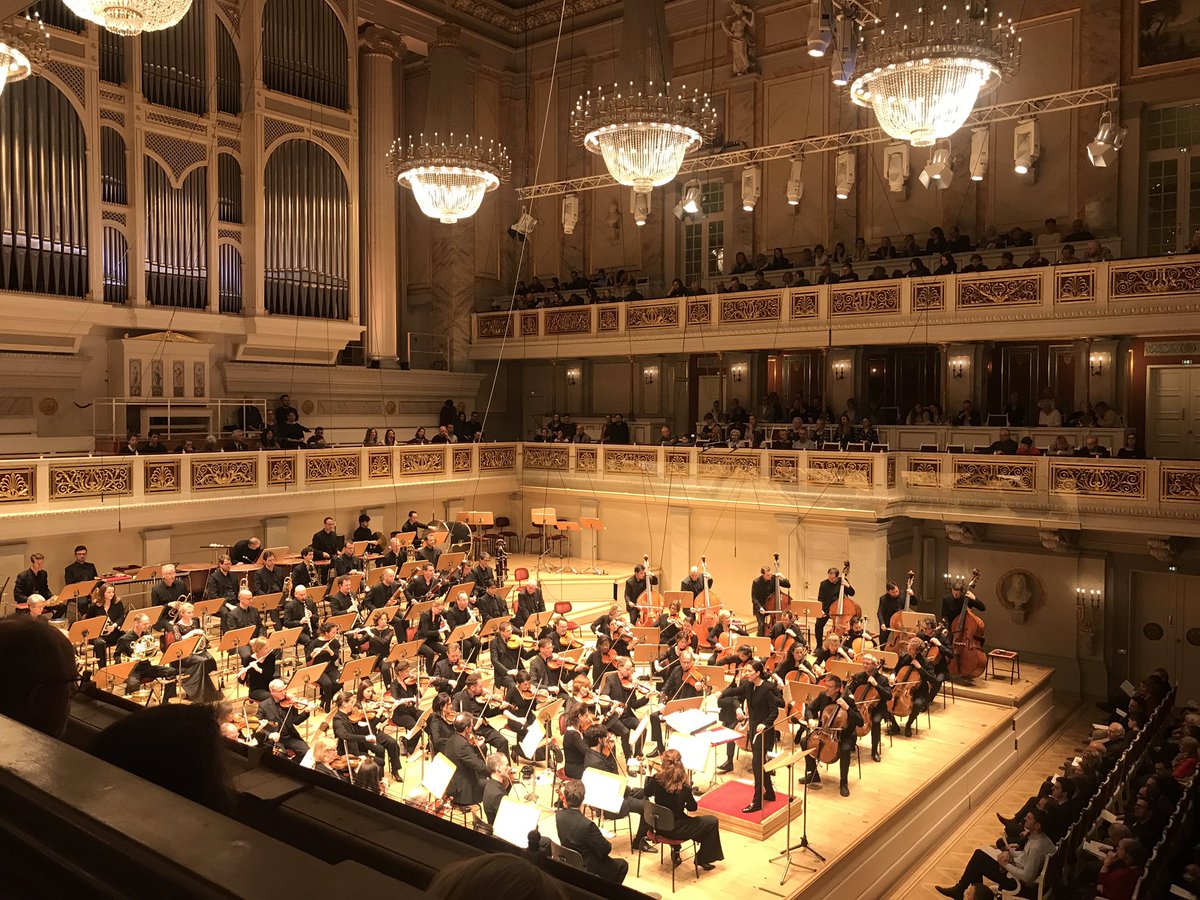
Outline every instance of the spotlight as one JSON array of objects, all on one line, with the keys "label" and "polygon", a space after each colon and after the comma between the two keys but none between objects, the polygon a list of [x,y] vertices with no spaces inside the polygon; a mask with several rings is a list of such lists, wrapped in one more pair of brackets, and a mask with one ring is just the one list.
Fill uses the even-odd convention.
[{"label": "spotlight", "polygon": [[831,59],[832,82],[838,86],[847,86],[853,78],[856,70],[859,38],[857,21],[851,16],[843,14],[838,18],[836,30],[836,46]]},{"label": "spotlight", "polygon": [[674,214],[682,223],[691,224],[701,221],[705,218],[702,212],[702,187],[700,181],[692,179],[686,182],[680,200],[673,209]]},{"label": "spotlight", "polygon": [[972,130],[970,158],[968,170],[972,181],[982,181],[986,173],[990,151],[990,131],[986,126]]},{"label": "spotlight", "polygon": [[518,221],[508,228],[508,232],[509,236],[517,240],[524,242],[536,227],[538,223],[529,213],[522,213]]},{"label": "spotlight", "polygon": [[813,0],[810,10],[807,39],[807,51],[810,56],[817,58],[823,57],[832,42],[833,13],[832,0]]},{"label": "spotlight", "polygon": [[953,181],[951,150],[949,141],[941,141],[932,152],[930,158],[919,177],[920,183],[927,189],[934,185],[941,190],[947,190]]},{"label": "spotlight", "polygon": [[564,196],[562,203],[562,225],[564,233],[568,235],[572,235],[579,218],[579,199],[577,195],[573,194],[569,194]]},{"label": "spotlight", "polygon": [[1040,156],[1040,130],[1036,119],[1026,119],[1019,122],[1014,132],[1014,168],[1015,172],[1022,175],[1027,174],[1033,169]]},{"label": "spotlight", "polygon": [[745,212],[753,212],[760,193],[760,172],[757,166],[747,166],[741,172],[741,185],[742,207]]},{"label": "spotlight", "polygon": [[804,195],[803,166],[803,157],[796,157],[791,162],[790,172],[786,187],[787,201],[789,205],[798,206]]},{"label": "spotlight", "polygon": [[908,180],[911,171],[910,164],[910,145],[906,142],[892,142],[885,147],[884,156],[884,172],[890,193],[905,193],[908,187]]},{"label": "spotlight", "polygon": [[636,225],[640,227],[646,225],[648,216],[650,211],[650,192],[640,192],[635,189],[631,191],[631,209]]},{"label": "spotlight", "polygon": [[1111,167],[1114,163],[1127,135],[1127,128],[1116,124],[1110,111],[1105,110],[1101,117],[1095,140],[1087,145],[1087,152],[1090,163],[1095,167]]},{"label": "spotlight", "polygon": [[854,150],[843,150],[837,153],[835,171],[835,194],[838,200],[848,199],[849,193],[854,186],[856,174],[856,156]]}]

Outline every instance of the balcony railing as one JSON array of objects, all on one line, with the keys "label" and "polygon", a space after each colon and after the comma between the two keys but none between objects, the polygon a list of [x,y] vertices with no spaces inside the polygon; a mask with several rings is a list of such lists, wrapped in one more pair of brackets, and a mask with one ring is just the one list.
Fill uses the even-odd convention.
[{"label": "balcony railing", "polygon": [[[712,336],[791,332],[797,344],[825,345],[829,329],[855,331],[881,328],[880,339],[887,339],[889,330],[923,324],[956,328],[964,324],[985,324],[1042,329],[1047,321],[1133,317],[1200,311],[1200,257],[1169,257],[906,279],[898,279],[583,306],[473,314],[473,352],[482,357],[495,356],[503,339],[529,343],[531,354],[542,339],[561,356],[561,338],[591,338],[570,348],[573,355],[610,355],[607,339],[622,347],[630,337],[659,342],[667,335]],[[1133,325],[1121,325],[1113,331],[1135,330]]]},{"label": "balcony railing", "polygon": [[1132,517],[1142,532],[1171,533],[1184,520],[1200,520],[1200,461],[1132,460],[906,452],[878,453],[759,450],[723,450],[583,444],[494,444],[62,459],[0,461],[0,515],[11,520],[65,512],[77,516],[118,503],[123,510],[166,505],[181,513],[180,501],[270,498],[269,504],[290,495],[334,490],[347,498],[360,488],[366,497],[396,487],[444,482],[472,485],[493,477],[505,494],[520,485],[594,497],[595,491],[727,505],[731,494],[752,498],[756,509],[795,513],[798,502],[847,514],[966,520],[1014,519],[1048,528],[1084,520],[1100,528],[1107,516],[1113,529],[1129,530]]}]

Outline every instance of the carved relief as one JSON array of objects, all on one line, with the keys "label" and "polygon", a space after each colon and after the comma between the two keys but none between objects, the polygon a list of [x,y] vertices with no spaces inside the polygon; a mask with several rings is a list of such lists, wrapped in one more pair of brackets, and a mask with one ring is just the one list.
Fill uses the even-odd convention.
[{"label": "carved relief", "polygon": [[400,474],[440,474],[444,472],[445,462],[445,454],[441,451],[413,451],[409,452],[402,452],[400,456]]},{"label": "carved relief", "polygon": [[267,458],[267,466],[268,484],[275,485],[295,484],[297,471],[295,455],[277,456],[273,455]]},{"label": "carved relief", "polygon": [[164,397],[164,368],[162,359],[156,359],[151,361],[151,388],[150,395],[153,397]]},{"label": "carved relief", "polygon": [[1062,462],[1050,460],[1050,493],[1069,494],[1085,494],[1127,499],[1145,499],[1145,470],[1140,467],[1130,467]]},{"label": "carved relief", "polygon": [[690,474],[690,469],[691,453],[684,451],[674,451],[668,450],[666,453],[666,473],[670,476],[686,476]]},{"label": "carved relief", "polygon": [[1055,273],[1055,301],[1061,303],[1070,302],[1095,301],[1095,273],[1090,269]]},{"label": "carved relief", "polygon": [[568,470],[569,454],[566,448],[537,447],[525,446],[524,451],[524,467],[528,469],[555,470]]},{"label": "carved relief", "polygon": [[1040,579],[1031,571],[1024,569],[1013,569],[1001,576],[996,582],[996,596],[1002,606],[1010,612],[1013,622],[1023,625],[1029,616],[1044,604],[1046,595]]},{"label": "carved relief", "polygon": [[392,476],[392,455],[390,451],[368,452],[368,478],[383,478]]},{"label": "carved relief", "polygon": [[605,471],[617,473],[634,473],[655,474],[657,470],[657,462],[658,454],[656,450],[624,450],[606,449],[604,456]]},{"label": "carved relief", "polygon": [[687,305],[687,325],[706,325],[711,324],[711,303],[707,300],[689,301]]},{"label": "carved relief", "polygon": [[349,480],[357,480],[360,476],[360,458],[358,454],[315,454],[310,452],[305,454],[305,482],[319,482]]},{"label": "carved relief", "polygon": [[769,458],[770,474],[770,480],[775,482],[792,483],[799,483],[799,471],[798,458],[792,454],[787,456],[771,454]]},{"label": "carved relief", "polygon": [[545,331],[546,335],[575,334],[589,334],[591,329],[591,311],[586,309],[576,309],[578,310],[554,311],[548,311],[545,315]]},{"label": "carved relief", "polygon": [[912,285],[912,307],[914,311],[941,310],[945,308],[945,287],[943,282],[922,282]]},{"label": "carved relief", "polygon": [[172,396],[176,398],[183,398],[185,387],[185,370],[184,361],[177,360],[172,362]]},{"label": "carved relief", "polygon": [[521,333],[523,337],[538,336],[538,318],[536,314],[525,313],[521,315]]},{"label": "carved relief", "polygon": [[479,470],[484,471],[510,470],[515,467],[516,451],[514,447],[502,447],[498,448],[479,448]]},{"label": "carved relief", "polygon": [[1021,275],[1013,277],[1000,277],[959,280],[957,307],[964,308],[998,305],[1035,305],[1041,303],[1041,292],[1042,280],[1040,275]]},{"label": "carved relief", "polygon": [[953,487],[960,489],[999,491],[1034,492],[1036,479],[1036,464],[1023,462],[979,462],[957,459],[953,460]]},{"label": "carved relief", "polygon": [[511,316],[507,314],[499,315],[482,315],[477,317],[477,338],[503,338],[509,335],[511,322]]},{"label": "carved relief", "polygon": [[57,499],[98,496],[126,496],[132,494],[132,466],[128,463],[50,466],[50,499]]},{"label": "carved relief", "polygon": [[576,471],[593,473],[597,471],[597,459],[598,453],[596,449],[579,447],[576,452]]},{"label": "carved relief", "polygon": [[257,485],[257,458],[252,457],[215,460],[193,460],[192,465],[192,491],[229,488],[234,487],[251,487]]},{"label": "carved relief", "polygon": [[760,321],[777,321],[780,315],[780,297],[774,295],[748,297],[720,297],[720,323]]},{"label": "carved relief", "polygon": [[886,459],[886,485],[888,489],[894,488],[896,483],[896,460],[894,456],[888,455]]},{"label": "carved relief", "polygon": [[142,393],[142,364],[140,359],[133,358],[129,360],[129,396],[134,397],[141,397]]},{"label": "carved relief", "polygon": [[604,308],[599,311],[598,330],[602,332],[615,331],[619,331],[619,316],[616,308]]},{"label": "carved relief", "polygon": [[0,469],[0,502],[19,502],[35,500],[36,473],[33,467],[22,467],[18,468],[6,468]]},{"label": "carved relief", "polygon": [[1169,262],[1152,265],[1132,265],[1121,267],[1110,265],[1110,298],[1115,300],[1126,299],[1137,299],[1148,296],[1193,295],[1200,292],[1200,263],[1190,262]]},{"label": "carved relief", "polygon": [[710,454],[701,454],[698,459],[698,475],[705,477],[715,477],[719,478],[740,477],[758,478],[760,467],[758,453],[748,457],[728,454]]},{"label": "carved relief", "polygon": [[454,473],[470,472],[471,468],[471,450],[467,448],[455,448],[452,452],[452,464]]},{"label": "carved relief", "polygon": [[193,396],[196,398],[202,398],[206,396],[206,368],[204,363],[195,361],[193,369]]},{"label": "carved relief", "polygon": [[1200,469],[1188,469],[1165,465],[1162,468],[1162,485],[1161,492],[1163,500],[1175,500],[1195,502],[1200,501]]},{"label": "carved relief", "polygon": [[841,288],[836,286],[831,289],[831,311],[834,316],[843,315],[886,314],[900,312],[900,287],[897,283],[882,286]]},{"label": "carved relief", "polygon": [[147,493],[176,493],[180,491],[180,461],[176,460],[144,463],[144,488]]},{"label": "carved relief", "polygon": [[805,483],[844,487],[867,488],[873,484],[873,460],[861,459],[847,459],[809,454]]},{"label": "carved relief", "polygon": [[906,482],[910,487],[939,487],[941,482],[942,460],[935,457],[914,457],[910,456],[907,460]]},{"label": "carved relief", "polygon": [[675,303],[644,306],[629,306],[626,310],[626,324],[628,329],[643,328],[674,327],[679,325],[678,307]]},{"label": "carved relief", "polygon": [[793,290],[791,294],[790,319],[813,318],[817,316],[818,306],[818,293],[814,291],[802,292]]}]

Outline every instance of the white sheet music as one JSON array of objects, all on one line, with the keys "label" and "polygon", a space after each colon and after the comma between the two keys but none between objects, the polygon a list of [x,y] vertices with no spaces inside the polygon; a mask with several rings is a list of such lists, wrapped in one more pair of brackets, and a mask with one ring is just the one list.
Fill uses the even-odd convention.
[{"label": "white sheet music", "polygon": [[719,719],[715,714],[706,712],[701,709],[687,709],[672,713],[664,717],[665,722],[675,731],[690,735],[694,735],[718,723]]},{"label": "white sheet music", "polygon": [[528,833],[537,828],[541,810],[534,804],[515,801],[506,796],[501,800],[493,827],[493,835],[522,849],[528,848]]},{"label": "white sheet music", "polygon": [[703,734],[694,736],[677,732],[672,734],[668,742],[668,748],[677,750],[680,754],[684,767],[693,771],[702,771],[707,768],[708,756],[712,745],[709,739]]},{"label": "white sheet music", "polygon": [[519,744],[522,754],[528,759],[535,759],[535,753],[545,736],[545,731],[540,720],[536,720],[528,726],[525,736]]},{"label": "white sheet music", "polygon": [[584,802],[591,807],[615,814],[619,814],[623,804],[627,780],[624,776],[617,775],[594,768],[585,768],[581,780],[585,790]]},{"label": "white sheet music", "polygon": [[456,772],[457,766],[447,757],[439,752],[426,766],[420,785],[425,788],[433,798],[438,799],[445,795],[451,780]]}]

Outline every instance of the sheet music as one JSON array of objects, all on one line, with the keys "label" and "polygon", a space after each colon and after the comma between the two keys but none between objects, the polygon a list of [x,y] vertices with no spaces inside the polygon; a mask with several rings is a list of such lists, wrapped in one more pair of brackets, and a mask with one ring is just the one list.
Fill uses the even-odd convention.
[{"label": "sheet music", "polygon": [[541,810],[535,804],[518,802],[506,796],[502,797],[493,826],[493,835],[521,849],[525,849],[529,846],[528,834],[537,828]]},{"label": "sheet music", "polygon": [[447,757],[439,752],[425,767],[424,775],[421,780],[421,786],[425,788],[433,798],[439,799],[445,795],[451,780],[456,772],[457,766]]},{"label": "sheet music", "polygon": [[1121,690],[1129,697],[1133,697],[1136,692],[1135,686],[1126,679],[1120,686]]},{"label": "sheet music", "polygon": [[525,736],[519,745],[522,753],[527,759],[535,759],[535,753],[545,736],[545,731],[540,720],[536,720],[528,726]]},{"label": "sheet music", "polygon": [[619,814],[623,804],[627,782],[625,777],[593,768],[585,768],[581,781],[585,788],[584,802],[591,807],[615,814]]},{"label": "sheet music", "polygon": [[704,734],[695,736],[677,732],[671,736],[668,742],[668,749],[673,749],[679,751],[684,768],[694,771],[704,771],[707,767],[708,759],[712,744]]},{"label": "sheet music", "polygon": [[664,721],[675,731],[690,735],[694,735],[718,723],[719,719],[717,715],[698,709],[687,709],[672,713],[664,717]]}]

